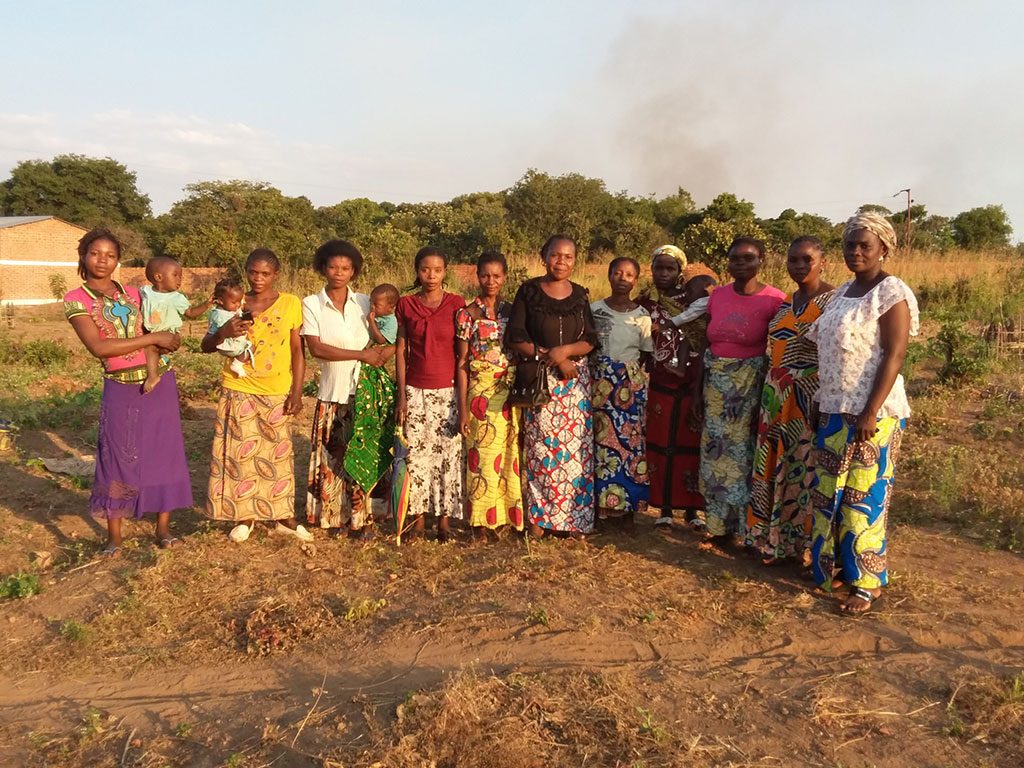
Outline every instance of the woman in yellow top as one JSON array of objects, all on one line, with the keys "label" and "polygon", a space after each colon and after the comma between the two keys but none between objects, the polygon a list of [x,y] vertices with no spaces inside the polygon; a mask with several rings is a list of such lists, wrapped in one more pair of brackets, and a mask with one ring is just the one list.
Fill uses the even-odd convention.
[{"label": "woman in yellow top", "polygon": [[275,531],[311,541],[312,535],[296,521],[294,513],[295,483],[290,421],[301,409],[302,386],[305,370],[299,331],[303,321],[300,298],[273,289],[281,265],[273,251],[261,247],[249,254],[244,268],[251,289],[245,295],[243,312],[203,338],[202,351],[211,354],[224,339],[247,336],[253,345],[254,360],[245,362],[245,377],[236,375],[225,360],[221,395],[217,407],[208,490],[207,513],[212,519],[235,523],[229,535],[233,542],[246,542],[257,520],[273,525]]}]

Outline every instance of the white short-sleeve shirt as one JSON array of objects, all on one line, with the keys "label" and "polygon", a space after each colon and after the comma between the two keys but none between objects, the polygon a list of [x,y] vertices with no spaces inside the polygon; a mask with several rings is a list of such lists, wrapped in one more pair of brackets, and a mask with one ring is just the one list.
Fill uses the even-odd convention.
[{"label": "white short-sleeve shirt", "polygon": [[[919,330],[919,313],[915,295],[904,282],[893,276],[887,276],[862,297],[847,297],[846,293],[854,281],[848,281],[837,290],[822,314],[810,329],[806,337],[818,345],[819,367],[819,390],[815,396],[822,412],[859,415],[867,403],[882,357],[879,318],[899,302],[907,302],[911,317],[910,336],[916,336]],[[898,375],[878,414],[878,418],[895,417],[902,419],[909,417],[910,408],[902,375]]]},{"label": "white short-sleeve shirt", "polygon": [[[318,337],[322,343],[342,349],[355,350],[365,349],[370,340],[367,316],[370,310],[370,300],[368,295],[349,290],[345,305],[341,310],[330,300],[324,288],[320,293],[306,297],[302,302],[303,323],[300,335]],[[321,372],[318,398],[323,402],[346,403],[354,395],[360,369],[359,361],[332,361],[318,360]]]},{"label": "white short-sleeve shirt", "polygon": [[600,342],[598,354],[623,363],[634,362],[640,358],[641,352],[653,352],[652,322],[649,312],[640,306],[625,312],[614,310],[602,299],[591,303],[591,308]]}]

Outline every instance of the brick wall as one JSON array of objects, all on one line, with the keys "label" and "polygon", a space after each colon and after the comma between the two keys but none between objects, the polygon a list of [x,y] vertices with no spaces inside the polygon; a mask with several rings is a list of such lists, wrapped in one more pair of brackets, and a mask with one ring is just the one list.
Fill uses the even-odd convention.
[{"label": "brick wall", "polygon": [[[217,281],[226,275],[227,270],[220,268],[209,268],[183,267],[181,291],[194,301],[200,298],[208,298],[212,296],[213,288]],[[121,283],[138,287],[147,284],[144,267],[121,267],[119,271]]]},{"label": "brick wall", "polygon": [[[80,282],[77,273],[77,245],[86,229],[55,219],[50,219],[16,226],[0,228],[0,301],[15,303],[43,303],[55,300],[50,284],[50,278],[54,275],[61,277],[67,289],[75,288]],[[38,266],[32,264],[8,263],[13,262],[41,262]]]}]

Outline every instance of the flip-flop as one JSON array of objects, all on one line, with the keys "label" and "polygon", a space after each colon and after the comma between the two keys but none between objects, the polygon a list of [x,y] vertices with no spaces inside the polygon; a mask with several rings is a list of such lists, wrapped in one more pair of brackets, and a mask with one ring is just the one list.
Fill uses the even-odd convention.
[{"label": "flip-flop", "polygon": [[174,536],[159,539],[158,546],[162,549],[167,549],[183,545],[183,541],[179,538]]},{"label": "flip-flop", "polygon": [[106,557],[111,557],[117,555],[122,550],[120,545],[107,544],[103,549],[100,554]]},{"label": "flip-flop", "polygon": [[[858,587],[854,587],[849,593],[847,600],[840,605],[840,611],[845,614],[850,615],[859,615],[868,613],[871,609],[876,601],[881,597],[881,594],[875,595],[868,590]],[[866,607],[854,610],[847,606],[847,601],[851,598],[857,598],[866,602]]]}]

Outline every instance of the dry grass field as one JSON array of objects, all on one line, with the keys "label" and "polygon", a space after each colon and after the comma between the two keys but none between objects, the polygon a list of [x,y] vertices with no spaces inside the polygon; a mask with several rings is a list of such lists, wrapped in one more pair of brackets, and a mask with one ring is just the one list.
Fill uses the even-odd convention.
[{"label": "dry grass field", "polygon": [[[98,365],[84,355],[55,307],[16,312],[12,327],[0,330],[0,416],[20,425],[16,446],[0,463],[0,766],[158,766],[459,768],[729,766],[1015,766],[1024,764],[1024,465],[1024,371],[1012,361],[997,361],[981,378],[950,384],[937,379],[942,362],[922,338],[911,365],[914,415],[904,445],[892,515],[890,588],[875,610],[860,619],[839,616],[836,597],[819,592],[788,567],[767,569],[740,552],[714,555],[698,552],[695,537],[681,529],[662,534],[642,519],[635,536],[605,532],[586,541],[529,542],[510,534],[489,545],[418,543],[397,547],[386,537],[364,546],[318,534],[309,546],[260,530],[242,547],[194,511],[179,512],[173,526],[186,545],[166,552],[153,547],[149,523],[131,524],[121,557],[102,558],[103,529],[87,515],[88,479],[48,472],[39,459],[91,454],[98,408]],[[895,261],[894,270],[920,291],[971,285],[971,302],[1015,301],[1017,262],[955,255]],[[186,442],[197,504],[204,496],[219,360],[182,349],[176,356]],[[306,473],[310,401],[295,427],[297,476]],[[587,267],[582,281],[602,296],[602,267]],[[925,335],[936,334],[942,307],[932,302]],[[316,287],[310,275],[288,276],[296,292]],[[981,320],[965,315],[967,326],[980,333]]]}]

